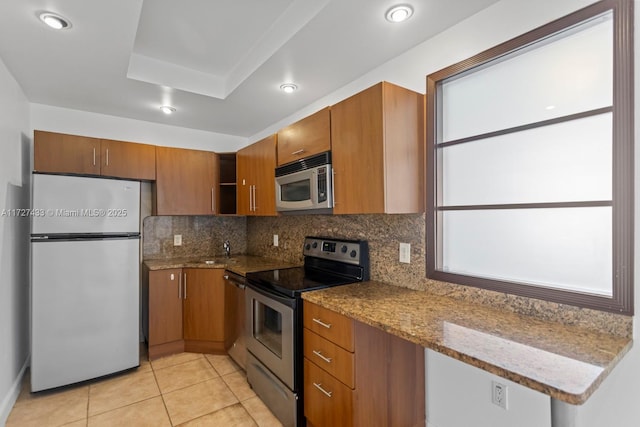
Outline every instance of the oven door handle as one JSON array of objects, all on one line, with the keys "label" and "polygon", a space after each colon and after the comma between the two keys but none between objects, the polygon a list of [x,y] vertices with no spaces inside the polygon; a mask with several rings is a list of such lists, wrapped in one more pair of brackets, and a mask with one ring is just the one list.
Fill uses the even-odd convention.
[{"label": "oven door handle", "polygon": [[273,300],[288,307],[292,309],[296,309],[296,299],[278,295],[274,293],[269,292],[257,287],[250,282],[248,282],[247,285],[251,290],[266,298]]}]

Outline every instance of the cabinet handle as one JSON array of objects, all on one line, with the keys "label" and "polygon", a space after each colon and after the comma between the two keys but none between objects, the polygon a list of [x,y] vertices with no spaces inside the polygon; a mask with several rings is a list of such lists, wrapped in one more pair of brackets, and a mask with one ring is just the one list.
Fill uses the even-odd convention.
[{"label": "cabinet handle", "polygon": [[295,155],[301,154],[305,152],[305,149],[302,149],[295,151],[290,154]]},{"label": "cabinet handle", "polygon": [[330,324],[325,323],[319,319],[315,318],[312,318],[313,322],[314,322],[328,329],[330,329],[332,325]]},{"label": "cabinet handle", "polygon": [[253,185],[253,211],[255,212],[257,211],[256,194],[256,185]]},{"label": "cabinet handle", "polygon": [[[179,274],[179,299],[182,299],[182,274]],[[173,279],[173,273],[172,275],[172,281]]]},{"label": "cabinet handle", "polygon": [[184,288],[183,297],[186,301],[187,297],[187,275],[188,274],[184,273]]},{"label": "cabinet handle", "polygon": [[313,382],[313,385],[319,390],[323,393],[330,398],[332,397],[332,392],[328,391],[325,390],[322,386],[322,384],[317,383]]},{"label": "cabinet handle", "polygon": [[311,351],[318,357],[327,363],[331,363],[332,362],[332,358],[327,357],[323,355],[320,351],[316,350]]},{"label": "cabinet handle", "polygon": [[336,174],[335,169],[332,168],[332,180],[331,184],[333,195],[333,206],[335,207],[337,204],[336,200],[335,185],[335,176]]},{"label": "cabinet handle", "polygon": [[96,149],[97,148],[93,147],[93,166],[96,166]]},{"label": "cabinet handle", "polygon": [[109,166],[109,150],[107,147],[106,152],[106,166]]},{"label": "cabinet handle", "polygon": [[253,193],[252,191],[253,185],[250,185],[249,188],[249,204],[250,204],[249,208],[250,212],[253,211]]}]

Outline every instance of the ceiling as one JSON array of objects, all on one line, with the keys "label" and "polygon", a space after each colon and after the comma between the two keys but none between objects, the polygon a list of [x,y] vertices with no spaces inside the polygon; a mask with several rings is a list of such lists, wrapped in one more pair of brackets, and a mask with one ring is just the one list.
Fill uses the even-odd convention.
[{"label": "ceiling", "polygon": [[[413,17],[404,23],[390,23],[384,19],[385,11],[399,2],[391,0],[65,0],[3,0],[0,4],[0,57],[21,86],[30,102],[56,106],[239,136],[248,137],[281,120],[498,0],[406,0],[415,10]],[[72,22],[71,29],[56,31],[44,26],[37,17],[41,11],[56,12]],[[284,82],[293,82],[299,86],[295,93],[287,94],[278,88]],[[176,108],[175,114],[165,115],[158,108],[167,103]]]}]

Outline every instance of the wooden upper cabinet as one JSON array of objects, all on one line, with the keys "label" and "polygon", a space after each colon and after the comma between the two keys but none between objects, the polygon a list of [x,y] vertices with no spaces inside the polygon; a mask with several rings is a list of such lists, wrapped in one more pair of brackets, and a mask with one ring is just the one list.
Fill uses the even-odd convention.
[{"label": "wooden upper cabinet", "polygon": [[165,147],[156,147],[156,215],[212,215],[218,213],[217,202],[217,194],[219,183],[219,162],[216,153],[204,151]]},{"label": "wooden upper cabinet", "polygon": [[94,175],[100,175],[100,171],[101,139],[63,134],[36,130],[34,133],[34,170],[38,172],[63,173],[68,173]]},{"label": "wooden upper cabinet", "polygon": [[277,152],[278,166],[316,154],[331,150],[331,121],[330,108],[327,107],[297,122],[278,131],[277,138]]},{"label": "wooden upper cabinet", "polygon": [[276,146],[277,136],[274,134],[238,151],[236,156],[238,177],[237,182],[238,196],[237,201],[238,215],[263,216],[273,216],[277,215],[275,204],[275,179],[276,157]]},{"label": "wooden upper cabinet", "polygon": [[101,174],[108,176],[144,180],[155,180],[156,176],[155,153],[156,147],[152,145],[132,143],[120,141],[101,139]]},{"label": "wooden upper cabinet", "polygon": [[381,82],[331,107],[331,125],[332,159],[334,174],[334,214],[385,213],[419,213],[424,211],[424,96],[420,94],[386,82]]},{"label": "wooden upper cabinet", "polygon": [[223,277],[224,269],[184,269],[184,340],[224,342],[225,324],[225,310],[224,281]]},{"label": "wooden upper cabinet", "polygon": [[64,134],[36,130],[34,142],[34,170],[39,172],[64,173],[87,175],[96,175],[141,180],[155,180],[155,146],[151,145],[109,140]]}]

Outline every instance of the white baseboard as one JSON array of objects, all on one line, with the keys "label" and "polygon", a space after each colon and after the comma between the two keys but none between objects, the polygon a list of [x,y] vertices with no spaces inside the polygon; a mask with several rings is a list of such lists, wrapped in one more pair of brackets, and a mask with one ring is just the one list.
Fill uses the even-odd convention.
[{"label": "white baseboard", "polygon": [[29,364],[30,357],[27,357],[20,371],[11,388],[3,399],[0,405],[0,426],[5,426],[6,422],[13,407],[19,395],[21,390],[22,382],[24,375]]}]

